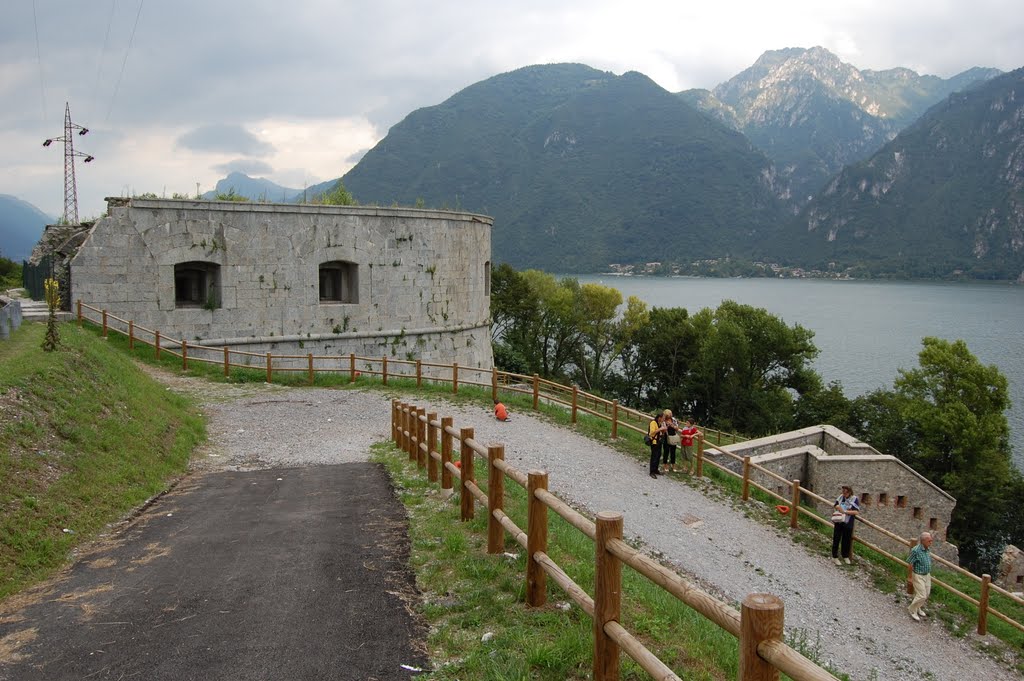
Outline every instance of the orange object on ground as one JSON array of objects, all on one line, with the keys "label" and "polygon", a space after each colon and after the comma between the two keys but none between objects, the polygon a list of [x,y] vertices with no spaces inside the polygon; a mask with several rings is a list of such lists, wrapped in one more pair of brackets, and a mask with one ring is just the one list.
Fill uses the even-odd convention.
[{"label": "orange object on ground", "polygon": [[775,507],[780,514],[788,514],[790,511],[790,507],[785,505],[776,505],[776,507]]}]

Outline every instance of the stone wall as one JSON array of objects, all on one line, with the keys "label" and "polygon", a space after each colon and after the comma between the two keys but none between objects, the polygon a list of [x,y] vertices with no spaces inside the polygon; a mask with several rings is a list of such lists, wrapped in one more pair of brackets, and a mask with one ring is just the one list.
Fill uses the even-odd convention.
[{"label": "stone wall", "polygon": [[[182,338],[194,344],[260,352],[387,356],[489,368],[493,365],[489,332],[490,218],[473,214],[413,209],[220,202],[155,199],[108,199],[108,216],[96,222],[71,262],[72,298],[173,338]],[[344,301],[324,299],[322,265],[343,262],[351,288]],[[181,267],[186,264],[205,268],[202,304],[184,299]]]},{"label": "stone wall", "polygon": [[[849,485],[861,499],[863,517],[905,539],[916,540],[922,531],[931,531],[935,540],[933,551],[949,560],[957,561],[957,548],[946,542],[946,532],[956,500],[898,459],[881,453],[833,426],[815,426],[796,431],[752,440],[723,448],[741,457],[751,455],[751,461],[789,480],[800,479],[802,486],[827,499],[837,498],[843,485]],[[858,525],[856,531],[860,537],[903,558],[908,548],[863,525]],[[790,487],[770,476],[754,471],[752,480],[786,498],[790,498]],[[820,513],[827,515],[832,504],[817,504]],[[727,464],[738,473],[743,469],[740,463],[733,461]],[[718,456],[720,462],[728,457]]]},{"label": "stone wall", "polygon": [[6,297],[7,296],[0,296],[0,340],[5,340],[9,338],[11,334],[19,328],[22,322],[22,311],[20,302]]},{"label": "stone wall", "polygon": [[994,582],[1008,591],[1019,593],[1024,592],[1024,551],[1009,543],[1004,550]]}]

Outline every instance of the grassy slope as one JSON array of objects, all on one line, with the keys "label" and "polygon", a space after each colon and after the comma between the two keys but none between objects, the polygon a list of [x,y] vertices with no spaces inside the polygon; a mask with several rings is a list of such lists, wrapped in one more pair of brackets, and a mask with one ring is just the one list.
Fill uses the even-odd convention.
[{"label": "grassy slope", "polygon": [[62,348],[50,354],[40,350],[45,328],[42,324],[25,324],[6,342],[0,343],[0,599],[49,574],[64,562],[70,550],[166,487],[167,480],[185,471],[191,451],[205,436],[205,420],[185,399],[170,392],[139,370],[133,362],[94,334],[69,324],[60,325]]}]

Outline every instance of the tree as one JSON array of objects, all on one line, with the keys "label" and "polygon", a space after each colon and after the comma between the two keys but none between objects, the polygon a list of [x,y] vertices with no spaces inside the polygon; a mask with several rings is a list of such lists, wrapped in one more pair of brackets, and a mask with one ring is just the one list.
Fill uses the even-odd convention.
[{"label": "tree", "polygon": [[820,384],[820,379],[809,365],[819,352],[813,342],[813,332],[799,325],[789,326],[780,318],[763,309],[726,300],[713,312],[705,308],[691,318],[695,337],[700,343],[683,389],[694,398],[693,412],[697,418],[752,435],[757,435],[784,430],[792,425],[793,394],[800,395]]},{"label": "tree", "polygon": [[614,361],[605,378],[606,393],[629,405],[642,405],[642,376],[640,354],[641,345],[640,341],[644,330],[650,324],[650,313],[645,302],[635,296],[630,296],[626,303],[626,309],[617,323]]},{"label": "tree", "polygon": [[215,200],[221,201],[242,202],[249,202],[249,198],[241,194],[237,193],[234,187],[232,187],[226,192],[217,192],[215,195]]},{"label": "tree", "polygon": [[991,570],[993,556],[1002,550],[1008,530],[1000,524],[1007,516],[1009,505],[1020,501],[1007,496],[1015,479],[1009,443],[1009,430],[1005,412],[1010,405],[1007,380],[994,365],[985,366],[972,354],[961,339],[953,342],[926,336],[919,357],[919,369],[901,371],[895,382],[895,391],[900,398],[900,414],[913,427],[915,438],[910,456],[911,465],[958,499],[949,528],[949,536],[960,545],[962,561],[973,568]]},{"label": "tree", "polygon": [[575,361],[581,383],[587,391],[601,390],[604,386],[607,375],[617,355],[616,349],[623,340],[620,331],[620,325],[616,319],[616,312],[622,301],[622,294],[616,289],[597,284],[587,283],[578,288],[579,340]]},{"label": "tree", "polygon": [[647,323],[638,333],[638,344],[637,363],[644,381],[640,391],[647,406],[653,408],[674,407],[680,414],[692,411],[695,397],[688,389],[688,376],[696,362],[700,346],[686,308],[653,308],[649,313]]},{"label": "tree", "polygon": [[850,433],[854,422],[853,415],[854,403],[845,396],[841,384],[837,381],[832,381],[825,387],[820,379],[810,381],[810,385],[794,404],[793,425],[798,428],[821,424],[828,424]]},{"label": "tree", "polygon": [[496,364],[504,370],[516,373],[533,373],[536,369],[535,364],[531,363],[533,340],[540,312],[540,300],[522,275],[505,262],[493,269],[491,281],[491,315],[492,319],[491,334]]},{"label": "tree", "polygon": [[349,191],[345,187],[342,180],[339,178],[332,188],[315,199],[312,203],[326,205],[357,205],[358,203]]},{"label": "tree", "polygon": [[21,264],[3,256],[0,250],[0,289],[20,287],[22,283],[22,266]]}]

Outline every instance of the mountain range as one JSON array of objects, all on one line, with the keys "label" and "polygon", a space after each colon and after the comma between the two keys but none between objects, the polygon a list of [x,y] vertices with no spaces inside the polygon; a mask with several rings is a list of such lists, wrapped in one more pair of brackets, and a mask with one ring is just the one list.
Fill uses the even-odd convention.
[{"label": "mountain range", "polygon": [[27,202],[10,195],[0,194],[0,256],[16,261],[28,259],[34,246],[39,240],[47,224],[52,224],[55,220]]},{"label": "mountain range", "polygon": [[[877,276],[1024,279],[1023,113],[1020,70],[1007,74],[980,66],[946,79],[905,70],[861,71],[820,47],[767,51],[749,68],[712,89],[669,93],[641,73],[611,74],[578,63],[529,66],[475,83],[435,106],[415,110],[402,120],[341,179],[361,204],[414,205],[485,213],[494,216],[493,261],[562,272],[606,271],[612,264],[676,263],[684,265],[711,259],[764,260],[805,268]],[[299,201],[331,189],[337,178],[300,191],[234,172],[205,197],[232,192],[257,200]]]},{"label": "mountain range", "polygon": [[347,188],[362,202],[412,204],[417,202],[501,216],[491,235],[495,260],[553,271],[593,271],[613,262],[659,260],[667,255],[709,257],[726,252],[753,258],[758,235],[771,235],[787,218],[769,159],[740,134],[690,106],[638,72],[619,76],[576,64],[525,67],[472,85],[439,105],[415,111],[402,121],[343,178]]},{"label": "mountain range", "polygon": [[953,92],[1001,74],[997,69],[973,68],[948,79],[918,74],[904,67],[881,71],[859,70],[822,47],[808,49],[790,48],[766,52],[752,66],[711,90],[691,90],[678,93],[682,98],[744,134],[770,157],[782,176],[790,182],[795,204],[806,202],[846,165],[860,160],[883,145],[932,106]]},{"label": "mountain range", "polygon": [[1020,278],[1024,270],[1024,67],[946,97],[868,159],[846,167],[803,210],[790,241],[803,259],[846,266],[856,265],[876,274],[933,278],[962,273],[977,278]]}]

